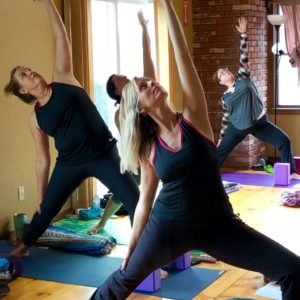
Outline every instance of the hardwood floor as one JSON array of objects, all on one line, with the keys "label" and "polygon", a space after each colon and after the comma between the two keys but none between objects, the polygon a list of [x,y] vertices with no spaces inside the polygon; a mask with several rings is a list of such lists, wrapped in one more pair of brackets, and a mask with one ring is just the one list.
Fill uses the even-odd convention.
[{"label": "hardwood floor", "polygon": [[[286,246],[289,249],[300,255],[299,237],[300,227],[300,209],[287,208],[280,205],[279,195],[287,189],[283,188],[248,186],[243,186],[242,190],[229,194],[230,200],[236,213],[240,213],[240,217],[248,224]],[[262,297],[256,296],[255,291],[263,285],[263,279],[261,274],[233,267],[218,261],[216,264],[202,263],[198,265],[199,267],[226,270],[225,274],[195,297],[194,300],[219,300],[234,297],[254,298],[260,300],[269,299]],[[88,299],[95,289],[88,287],[21,278],[19,278],[10,284],[11,292],[2,299],[9,300],[33,300],[37,299],[58,300],[79,300]],[[145,296],[138,294],[133,294],[127,299],[134,300],[146,300],[163,299],[150,296]],[[110,255],[122,257],[125,251],[124,246],[117,246]]]}]

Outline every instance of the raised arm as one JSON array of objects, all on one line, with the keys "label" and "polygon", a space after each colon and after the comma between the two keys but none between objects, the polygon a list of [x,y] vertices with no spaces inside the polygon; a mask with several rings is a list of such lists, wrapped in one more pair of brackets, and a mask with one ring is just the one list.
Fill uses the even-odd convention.
[{"label": "raised arm", "polygon": [[154,65],[153,60],[151,56],[151,44],[147,26],[148,20],[145,20],[142,10],[138,11],[138,16],[139,22],[142,28],[142,34],[143,54],[144,78],[145,77],[149,77],[155,80],[156,80],[156,74]]},{"label": "raised arm", "polygon": [[60,15],[55,6],[52,0],[35,0],[38,2],[42,3],[45,7],[47,11],[50,23],[53,33],[55,37],[56,47],[56,59],[54,68],[53,73],[53,80],[61,82],[60,81],[68,83],[72,83],[73,76],[73,72],[72,55],[71,48],[65,27]]},{"label": "raised arm", "polygon": [[236,25],[236,28],[240,34],[240,60],[239,65],[238,78],[245,78],[250,77],[250,71],[248,53],[248,45],[247,26],[247,22],[246,18],[242,17],[240,18],[239,19],[239,23],[240,24]]},{"label": "raised arm", "polygon": [[50,165],[50,159],[49,140],[48,136],[38,127],[35,112],[32,112],[30,119],[30,127],[33,138],[35,143],[36,151],[36,162],[35,167],[37,182],[37,201],[36,210],[39,214],[40,210],[40,206],[42,202],[48,185]]},{"label": "raised arm", "polygon": [[206,100],[203,88],[195,67],[191,56],[189,52],[187,44],[182,27],[175,11],[171,0],[161,0],[164,6],[170,38],[173,46],[181,83],[183,91],[183,115],[201,132],[209,138],[213,140],[213,135],[208,116]]},{"label": "raised arm", "polygon": [[126,256],[122,265],[122,269],[125,269],[127,265],[129,259],[134,250],[142,232],[148,220],[152,207],[159,181],[155,174],[154,168],[147,162],[143,162],[141,165],[141,176],[140,193],[140,197],[135,211],[134,218],[133,226],[130,240]]},{"label": "raised arm", "polygon": [[221,122],[220,131],[219,137],[218,140],[217,146],[219,146],[222,140],[225,135],[226,131],[228,127],[229,121],[229,112],[223,99],[223,98],[221,99],[222,103],[223,113]]}]

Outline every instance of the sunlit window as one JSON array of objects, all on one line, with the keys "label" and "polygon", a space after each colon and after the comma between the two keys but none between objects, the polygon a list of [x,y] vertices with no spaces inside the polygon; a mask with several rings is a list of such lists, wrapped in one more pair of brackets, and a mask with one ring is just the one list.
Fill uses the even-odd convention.
[{"label": "sunlit window", "polygon": [[[92,0],[91,4],[92,18],[93,67],[94,73],[94,97],[95,103],[103,118],[116,138],[119,136],[118,131],[114,123],[115,101],[110,99],[106,92],[106,83],[109,76],[113,74],[120,74],[125,75],[129,78],[143,75],[142,30],[137,17],[138,10],[142,9],[144,15],[148,22],[148,29],[151,41],[152,50],[151,51],[154,63],[156,61],[155,54],[154,5],[152,0],[112,0],[108,1],[100,0]],[[102,194],[100,183],[97,190],[98,195]]]},{"label": "sunlit window", "polygon": [[[284,24],[280,26],[279,33],[279,41],[278,48],[280,56],[279,58],[278,77],[278,106],[283,107],[293,107],[300,106],[300,84],[298,85],[298,68],[293,68],[289,62],[289,57],[287,53],[286,45],[285,40],[285,31]],[[276,45],[274,45],[272,49],[273,52],[276,53]],[[280,11],[281,15],[282,13],[281,9]]]}]

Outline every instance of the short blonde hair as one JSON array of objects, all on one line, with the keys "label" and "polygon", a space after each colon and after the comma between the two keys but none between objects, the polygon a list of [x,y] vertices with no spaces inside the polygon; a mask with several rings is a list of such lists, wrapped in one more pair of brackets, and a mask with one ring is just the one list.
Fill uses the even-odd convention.
[{"label": "short blonde hair", "polygon": [[215,72],[213,73],[212,77],[212,81],[216,83],[219,83],[220,80],[218,76],[218,71],[221,69],[226,69],[230,70],[230,66],[226,65],[228,66],[219,66]]},{"label": "short blonde hair", "polygon": [[212,81],[216,83],[219,83],[218,70],[221,68],[219,68],[213,73],[212,77]]}]

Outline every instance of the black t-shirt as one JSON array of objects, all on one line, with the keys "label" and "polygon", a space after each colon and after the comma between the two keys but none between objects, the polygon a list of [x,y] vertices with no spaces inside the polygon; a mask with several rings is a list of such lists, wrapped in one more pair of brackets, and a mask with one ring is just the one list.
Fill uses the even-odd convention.
[{"label": "black t-shirt", "polygon": [[38,124],[45,133],[54,138],[55,142],[55,146],[58,151],[57,164],[70,165],[74,165],[86,162],[100,156],[116,142],[104,121],[97,110],[94,104],[83,88],[68,84],[52,82],[52,94],[50,100],[44,106],[38,107],[36,104],[35,109]]},{"label": "black t-shirt", "polygon": [[181,130],[182,142],[180,149],[170,149],[159,136],[155,142],[155,150],[154,163],[156,174],[163,182],[163,186],[156,200],[153,210],[153,214],[164,219],[194,222],[211,220],[212,216],[217,217],[224,217],[233,215],[232,208],[227,195],[224,189],[217,163],[215,144],[199,133],[188,121],[183,119],[179,125]]}]

